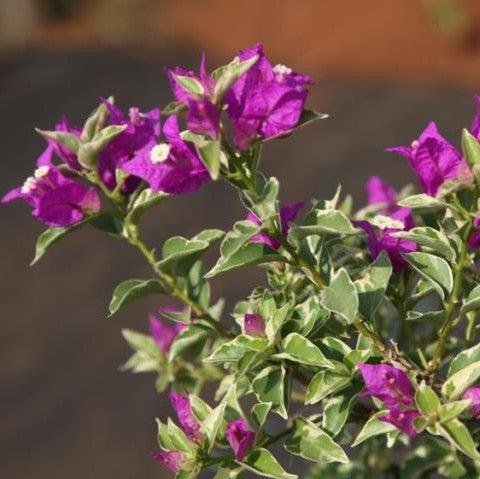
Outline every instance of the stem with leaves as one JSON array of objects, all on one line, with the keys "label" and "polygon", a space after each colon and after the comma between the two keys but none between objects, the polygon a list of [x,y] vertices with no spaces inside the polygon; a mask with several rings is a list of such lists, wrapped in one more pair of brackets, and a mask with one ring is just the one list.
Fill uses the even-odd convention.
[{"label": "stem with leaves", "polygon": [[460,296],[462,286],[463,272],[467,263],[468,257],[468,239],[472,230],[472,225],[470,221],[464,233],[459,259],[454,270],[454,281],[452,291],[444,307],[446,316],[445,322],[439,332],[438,340],[432,360],[429,363],[425,373],[433,380],[440,366],[450,332],[458,321],[457,310],[457,306]]}]

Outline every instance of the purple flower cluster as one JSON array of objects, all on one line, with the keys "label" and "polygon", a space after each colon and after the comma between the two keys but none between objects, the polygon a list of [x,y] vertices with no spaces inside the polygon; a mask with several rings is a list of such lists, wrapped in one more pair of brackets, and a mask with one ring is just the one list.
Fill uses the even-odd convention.
[{"label": "purple flower cluster", "polygon": [[59,168],[52,163],[56,147],[53,143],[49,144],[37,161],[37,168],[32,176],[27,178],[22,186],[13,189],[2,198],[2,203],[7,203],[16,199],[21,199],[27,202],[32,208],[32,215],[38,220],[51,227],[65,227],[70,226],[84,219],[87,215],[97,213],[100,209],[100,197],[94,188],[90,188],[63,175]]},{"label": "purple flower cluster", "polygon": [[240,52],[239,59],[243,61],[257,57],[255,64],[236,82],[226,96],[227,113],[233,125],[234,139],[235,146],[240,150],[247,150],[256,138],[266,139],[290,133],[297,125],[304,107],[308,91],[308,86],[313,83],[309,76],[297,73],[283,65],[272,66],[264,54],[261,43]]},{"label": "purple flower cluster", "polygon": [[373,365],[365,363],[359,363],[358,367],[363,377],[367,390],[362,394],[365,396],[371,396],[375,397],[384,403],[388,408],[388,413],[384,416],[379,417],[380,420],[391,424],[404,432],[410,437],[416,437],[416,432],[412,421],[421,414],[414,407],[414,391],[410,380],[407,374],[402,370],[386,364],[377,364]]},{"label": "purple flower cluster", "polygon": [[[367,233],[370,252],[373,258],[377,257],[381,251],[386,251],[390,258],[393,268],[397,271],[402,270],[406,263],[401,254],[415,251],[417,248],[416,244],[412,241],[394,237],[393,233],[400,231],[402,229],[392,228],[386,228],[378,232],[370,222],[366,221],[356,221],[355,224],[363,229]],[[414,220],[412,214],[411,209],[397,206],[396,201],[397,194],[394,189],[378,177],[374,176],[367,180],[366,189],[368,204],[381,206],[380,213],[400,222],[404,225],[403,230],[408,230],[414,227]]]},{"label": "purple flower cluster", "polygon": [[[235,147],[246,151],[255,140],[287,135],[298,124],[308,92],[308,86],[313,83],[308,76],[299,74],[282,65],[272,66],[264,54],[261,44],[240,52],[236,62],[247,62],[249,69],[241,70],[220,96],[216,88],[223,78],[207,74],[205,58],[203,56],[198,74],[176,67],[167,71],[176,101],[182,103],[186,110],[185,120],[190,133],[203,136],[206,140],[219,139],[221,134],[221,112],[225,111],[232,124]],[[212,179],[195,144],[180,131],[178,116],[172,115],[163,124],[163,141],[161,137],[160,110],[155,108],[143,113],[136,107],[129,108],[128,115],[115,106],[111,100],[101,100],[106,112],[101,128],[119,126],[123,128],[110,138],[88,139],[95,145],[87,145],[94,158],[92,167],[107,190],[127,195],[135,191],[144,180],[153,191],[176,195],[194,192]],[[64,176],[53,164],[55,157],[68,170],[78,176],[89,177],[90,160],[86,169],[79,160],[79,151],[87,140],[82,129],[72,127],[65,117],[55,126],[54,135],[49,135],[47,148],[40,158],[35,177],[28,178],[23,186],[8,193],[1,201],[6,202],[19,198],[28,202],[33,207],[33,215],[40,221],[50,226],[70,226],[80,221],[87,215],[99,211],[99,197],[94,190]],[[57,137],[59,133],[69,136],[73,148]]]},{"label": "purple flower cluster", "polygon": [[[473,175],[466,161],[458,150],[452,145],[439,133],[438,128],[435,122],[430,122],[424,131],[420,134],[419,138],[413,141],[410,146],[398,146],[386,149],[387,151],[402,155],[409,161],[410,165],[416,174],[423,191],[427,194],[434,197],[436,196],[440,188],[446,181],[455,180],[470,186],[473,182]],[[478,137],[480,120],[478,112],[472,127],[472,134]]]}]

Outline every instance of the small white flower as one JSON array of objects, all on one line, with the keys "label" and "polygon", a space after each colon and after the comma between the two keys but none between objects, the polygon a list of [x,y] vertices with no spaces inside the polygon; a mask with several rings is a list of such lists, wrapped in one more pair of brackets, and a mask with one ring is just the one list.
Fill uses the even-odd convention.
[{"label": "small white flower", "polygon": [[292,69],[282,64],[277,64],[273,69],[273,70],[276,74],[283,75],[288,75],[292,73]]},{"label": "small white flower", "polygon": [[36,179],[33,177],[28,177],[25,181],[21,189],[21,191],[23,194],[27,194],[35,187],[36,183]]},{"label": "small white flower", "polygon": [[150,159],[152,163],[157,164],[155,163],[160,163],[168,159],[171,147],[169,144],[164,143],[160,143],[160,144],[154,146],[151,151],[150,154]]},{"label": "small white flower", "polygon": [[44,165],[37,168],[34,172],[34,176],[36,179],[40,179],[46,175],[48,174],[50,168],[48,166]]}]

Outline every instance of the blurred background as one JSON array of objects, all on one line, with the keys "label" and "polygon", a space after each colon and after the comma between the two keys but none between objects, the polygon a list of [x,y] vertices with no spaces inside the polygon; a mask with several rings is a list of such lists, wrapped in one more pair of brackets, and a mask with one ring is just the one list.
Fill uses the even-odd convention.
[{"label": "blurred background", "polygon": [[[0,139],[2,163],[1,195],[25,179],[42,149],[42,141],[33,133],[33,127],[51,128],[64,112],[79,125],[101,96],[114,95],[122,107],[136,105],[143,109],[167,104],[170,95],[163,67],[177,65],[195,68],[204,50],[212,67],[228,61],[237,51],[261,40],[273,62],[284,63],[315,78],[308,106],[331,114],[330,118],[266,148],[264,169],[281,180],[283,201],[313,197],[331,197],[339,181],[355,198],[357,207],[363,204],[363,183],[371,174],[379,174],[398,188],[414,178],[403,160],[384,153],[385,146],[409,143],[431,118],[436,120],[445,136],[458,144],[462,126],[469,126],[474,113],[473,91],[480,86],[480,2],[476,0],[295,0],[13,0],[0,0]],[[155,416],[168,416],[170,406],[153,392],[153,377],[119,373],[117,368],[130,354],[119,334],[123,326],[146,331],[146,315],[161,304],[146,299],[108,320],[105,308],[115,284],[127,278],[148,276],[149,271],[133,250],[87,228],[61,242],[39,265],[29,269],[34,240],[42,228],[30,218],[23,203],[0,208],[0,300],[2,315],[0,326],[0,477],[11,479],[68,477],[72,479],[167,477],[167,473],[148,456],[155,447]],[[232,192],[220,184],[212,184],[195,195],[165,203],[146,219],[145,234],[151,245],[158,245],[173,233],[190,236],[207,227],[227,228],[246,214]],[[213,283],[215,295],[231,302],[244,296],[262,275],[248,270]]]}]

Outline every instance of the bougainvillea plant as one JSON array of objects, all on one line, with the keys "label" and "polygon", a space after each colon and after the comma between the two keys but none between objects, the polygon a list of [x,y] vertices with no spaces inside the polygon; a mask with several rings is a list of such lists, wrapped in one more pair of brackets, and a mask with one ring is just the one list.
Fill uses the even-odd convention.
[{"label": "bougainvillea plant", "polygon": [[[47,142],[33,175],[2,198],[4,202],[22,198],[31,206],[33,216],[49,228],[37,238],[35,264],[55,242],[87,224],[133,246],[151,266],[151,277],[125,280],[116,287],[108,308],[111,315],[147,294],[171,297],[170,305],[149,316],[149,334],[124,329],[123,335],[134,352],[122,369],[156,374],[155,391],[168,393],[176,419],[158,423],[158,445],[152,457],[183,479],[196,477],[202,470],[217,478],[233,478],[245,471],[272,478],[287,479],[298,477],[284,468],[286,454],[299,456],[312,465],[309,478],[434,477],[478,477],[480,473],[480,348],[477,319],[480,302],[476,257],[480,243],[480,113],[463,133],[460,150],[443,137],[433,121],[411,144],[387,149],[405,158],[418,177],[418,194],[407,188],[399,193],[376,176],[366,184],[367,206],[354,212],[351,199],[338,189],[332,199],[281,204],[277,179],[260,172],[260,156],[267,142],[290,135],[298,128],[327,116],[304,108],[312,79],[283,65],[272,66],[259,44],[238,54],[231,62],[209,73],[203,58],[198,73],[178,67],[167,71],[175,99],[162,110],[156,108],[143,113],[133,106],[125,114],[110,97],[103,99],[81,128],[71,127],[65,118],[50,131],[38,130]],[[173,236],[158,249],[144,244],[139,227],[146,212],[216,181],[228,182],[245,207],[245,216],[237,219],[229,232],[212,229],[201,231],[192,238]],[[227,312],[221,299],[212,300],[209,279],[254,265],[265,271],[265,281]],[[202,254],[221,240],[217,262],[204,268]],[[215,394],[208,403],[200,397],[206,388]]]}]

